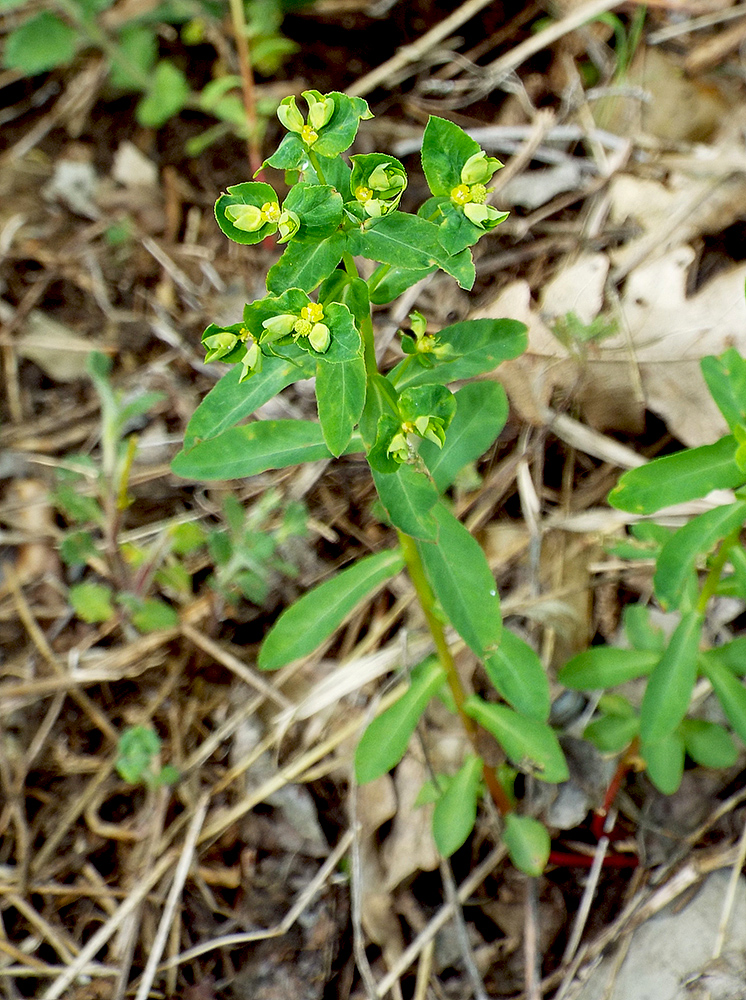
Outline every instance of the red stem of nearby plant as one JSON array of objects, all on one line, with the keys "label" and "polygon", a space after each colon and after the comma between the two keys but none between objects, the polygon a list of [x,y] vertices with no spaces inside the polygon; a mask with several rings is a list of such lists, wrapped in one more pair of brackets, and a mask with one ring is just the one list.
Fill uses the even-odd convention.
[{"label": "red stem of nearby plant", "polygon": [[231,15],[238,57],[239,67],[242,84],[243,98],[247,121],[247,151],[250,169],[253,177],[260,170],[262,162],[261,151],[257,134],[257,118],[255,85],[244,9],[242,0],[230,0]]}]

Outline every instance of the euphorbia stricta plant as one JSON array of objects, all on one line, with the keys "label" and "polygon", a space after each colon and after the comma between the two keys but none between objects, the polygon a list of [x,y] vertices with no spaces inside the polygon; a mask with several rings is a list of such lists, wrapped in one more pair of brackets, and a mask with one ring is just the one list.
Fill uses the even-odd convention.
[{"label": "euphorbia stricta plant", "polygon": [[[239,244],[252,245],[277,232],[285,250],[266,276],[267,296],[245,306],[243,322],[225,327],[210,325],[202,338],[208,357],[232,366],[194,413],[173,470],[187,478],[225,480],[348,453],[365,455],[382,507],[399,541],[391,548],[362,558],[305,595],[280,615],[261,647],[257,666],[271,671],[312,652],[336,630],[354,607],[403,570],[408,572],[430,629],[435,652],[411,671],[407,692],[368,727],[355,754],[357,779],[366,783],[397,765],[430,699],[441,694],[460,718],[474,748],[456,774],[438,776],[433,835],[446,857],[464,843],[473,826],[480,796],[485,786],[505,818],[503,835],[515,864],[534,875],[543,869],[550,841],[542,824],[515,810],[510,769],[526,769],[543,781],[558,782],[568,777],[565,760],[549,719],[548,682],[536,653],[503,626],[495,580],[481,547],[453,514],[446,494],[461,469],[484,454],[505,425],[508,409],[504,389],[494,380],[466,382],[525,350],[526,327],[509,319],[464,321],[433,332],[416,312],[400,338],[404,358],[388,372],[378,369],[371,306],[388,303],[429,273],[441,268],[467,290],[476,279],[471,247],[506,217],[488,203],[490,180],[501,165],[454,123],[431,116],[423,135],[422,166],[432,196],[412,215],[399,208],[408,183],[404,165],[385,152],[345,156],[362,122],[372,116],[364,99],[305,91],[306,115],[292,96],[281,103],[277,116],[289,132],[263,166],[284,171],[291,190],[282,203],[269,183],[248,180],[230,187],[217,201],[215,215],[222,232]],[[261,420],[240,423],[289,384],[314,377],[319,421]],[[489,700],[466,692],[453,661],[451,629],[482,663],[496,691]],[[507,760],[499,778],[480,755],[479,727],[492,733]],[[366,280],[354,259],[366,258],[377,265]]]}]

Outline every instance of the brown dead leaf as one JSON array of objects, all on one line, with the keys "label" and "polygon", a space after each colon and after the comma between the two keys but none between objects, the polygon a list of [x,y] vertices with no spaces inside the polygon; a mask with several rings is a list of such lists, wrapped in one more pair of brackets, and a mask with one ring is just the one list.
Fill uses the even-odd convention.
[{"label": "brown dead leaf", "polygon": [[[597,429],[633,431],[641,426],[645,408],[657,413],[682,442],[690,447],[712,442],[728,431],[725,423],[709,395],[698,364],[703,356],[720,354],[730,347],[746,353],[746,304],[743,297],[746,265],[740,264],[718,274],[694,295],[686,297],[687,274],[696,254],[686,244],[638,267],[628,277],[619,302],[619,332],[572,354],[549,329],[557,315],[555,302],[563,308],[581,298],[577,267],[566,268],[545,291],[540,308],[532,306],[529,286],[524,282],[513,282],[479,316],[513,316],[529,326],[529,347],[526,356],[501,367],[500,376],[520,416],[538,425],[546,420],[545,409],[554,396],[570,397],[587,421]],[[587,321],[592,309],[582,317]]]}]

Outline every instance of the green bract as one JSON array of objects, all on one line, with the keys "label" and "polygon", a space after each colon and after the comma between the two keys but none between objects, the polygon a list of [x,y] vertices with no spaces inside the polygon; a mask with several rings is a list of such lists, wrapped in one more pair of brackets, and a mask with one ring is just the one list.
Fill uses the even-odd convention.
[{"label": "green bract", "polygon": [[262,182],[246,182],[228,187],[227,193],[219,198],[215,206],[215,214],[217,222],[224,234],[237,243],[248,245],[259,243],[266,237],[276,232],[282,213],[276,193],[270,185]]},{"label": "green bract", "polygon": [[407,176],[403,166],[397,159],[377,153],[353,155],[351,160],[353,164],[350,185],[354,199],[368,218],[378,218],[396,209],[407,184]]}]

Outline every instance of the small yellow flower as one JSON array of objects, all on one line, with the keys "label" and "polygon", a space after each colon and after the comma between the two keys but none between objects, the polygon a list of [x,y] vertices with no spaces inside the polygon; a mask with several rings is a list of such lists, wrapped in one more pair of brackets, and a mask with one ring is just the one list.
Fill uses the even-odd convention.
[{"label": "small yellow flower", "polygon": [[261,211],[262,217],[265,222],[276,223],[279,221],[281,213],[280,207],[277,202],[268,202],[262,205]]},{"label": "small yellow flower", "polygon": [[470,202],[472,199],[471,191],[468,185],[462,183],[453,188],[450,196],[452,201],[457,205],[462,206]]},{"label": "small yellow flower", "polygon": [[308,147],[312,145],[318,140],[318,134],[312,126],[308,124],[304,124],[300,131],[301,137]]},{"label": "small yellow flower", "polygon": [[310,302],[309,304],[301,309],[301,318],[309,321],[313,323],[317,323],[324,319],[324,313],[322,305],[320,303]]}]

